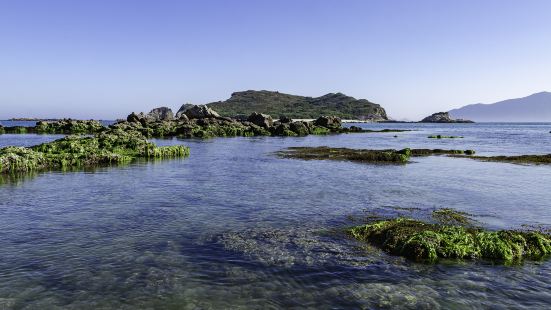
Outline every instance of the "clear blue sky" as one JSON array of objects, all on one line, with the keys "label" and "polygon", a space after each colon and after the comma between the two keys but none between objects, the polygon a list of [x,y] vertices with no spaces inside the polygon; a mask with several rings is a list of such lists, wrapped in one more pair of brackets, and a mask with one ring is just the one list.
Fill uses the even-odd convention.
[{"label": "clear blue sky", "polygon": [[152,107],[167,106],[176,109],[185,102],[202,103],[227,99],[234,90],[264,89],[311,96],[339,91],[357,98],[365,98],[382,105],[393,118],[415,120],[430,113],[479,102],[493,102],[551,89],[551,0],[405,1],[322,1],[318,0],[268,1],[161,1],[116,0],[62,1],[0,0],[0,119],[26,116],[112,119],[125,116],[132,111],[149,111]]}]

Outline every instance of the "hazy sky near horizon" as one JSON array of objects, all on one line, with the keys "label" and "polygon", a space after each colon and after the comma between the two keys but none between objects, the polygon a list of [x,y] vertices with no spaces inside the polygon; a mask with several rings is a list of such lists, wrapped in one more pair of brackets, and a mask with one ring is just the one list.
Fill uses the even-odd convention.
[{"label": "hazy sky near horizon", "polygon": [[382,105],[392,118],[416,120],[429,114],[479,102],[489,103],[551,90],[551,0],[426,1],[323,1],[319,0],[237,1],[165,1],[116,0],[62,1],[0,0],[0,119],[15,117],[63,117],[113,119],[123,117],[133,111],[149,111],[152,107],[166,106],[176,109],[185,102],[198,104],[227,99],[234,90],[263,89],[316,97],[331,92],[341,92],[357,98],[365,98]]}]

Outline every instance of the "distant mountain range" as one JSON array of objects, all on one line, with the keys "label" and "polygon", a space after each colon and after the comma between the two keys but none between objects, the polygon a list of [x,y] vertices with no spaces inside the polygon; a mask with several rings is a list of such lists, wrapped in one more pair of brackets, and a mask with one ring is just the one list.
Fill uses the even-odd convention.
[{"label": "distant mountain range", "polygon": [[454,118],[468,119],[477,122],[551,122],[551,92],[539,92],[526,97],[506,100],[490,104],[483,104],[481,103],[468,105],[461,108],[450,110],[449,114]]},{"label": "distant mountain range", "polygon": [[[277,118],[282,115],[292,118],[301,118],[306,119],[317,118],[321,115],[326,115],[337,116],[343,119],[353,119],[379,121],[388,120],[385,110],[379,105],[364,99],[358,99],[339,93],[330,93],[320,97],[309,97],[286,94],[275,91],[260,90],[262,91],[247,90],[249,91],[234,92],[228,100],[206,104],[223,116],[249,115],[253,112],[265,113]],[[183,105],[179,111],[189,108],[189,105]]]}]

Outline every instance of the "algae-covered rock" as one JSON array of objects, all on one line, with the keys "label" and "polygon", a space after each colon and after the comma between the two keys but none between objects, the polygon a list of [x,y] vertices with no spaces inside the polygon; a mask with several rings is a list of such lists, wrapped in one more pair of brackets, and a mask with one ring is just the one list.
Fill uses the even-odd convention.
[{"label": "algae-covered rock", "polygon": [[323,146],[321,147],[291,147],[278,153],[279,156],[286,158],[292,158],[310,160],[345,160],[358,162],[375,163],[405,163],[409,160],[410,154],[410,149],[398,150],[359,150],[344,148],[332,148]]},{"label": "algae-covered rock", "polygon": [[331,116],[321,116],[315,120],[314,123],[317,126],[319,126],[327,128],[339,128],[342,126],[341,119],[337,117]]},{"label": "algae-covered rock", "polygon": [[412,156],[425,156],[451,154],[460,154],[475,153],[471,150],[462,151],[464,150],[418,149],[412,149],[406,148],[401,150],[387,149],[380,150],[360,149],[338,148],[333,148],[323,146],[319,147],[291,147],[277,153],[280,157],[310,160],[343,160],[368,163],[407,163]]},{"label": "algae-covered rock", "polygon": [[412,149],[411,151],[411,155],[415,157],[429,156],[438,155],[463,155],[461,154],[470,155],[475,154],[475,150],[461,150],[447,149],[449,150],[443,149]]},{"label": "algae-covered rock", "polygon": [[528,155],[506,156],[473,156],[468,158],[482,161],[495,162],[500,162],[520,164],[532,164],[536,165],[545,164],[551,164],[551,154],[546,154],[542,155]]},{"label": "algae-covered rock", "polygon": [[467,227],[459,225],[447,225],[427,223],[417,220],[406,218],[398,218],[389,220],[378,221],[370,224],[353,227],[347,231],[354,237],[359,240],[368,242],[381,248],[390,254],[403,256],[414,260],[434,262],[442,258],[467,259],[488,259],[497,260],[508,263],[525,259],[538,259],[551,254],[551,235],[535,231],[520,231],[510,230],[490,231],[479,228]]},{"label": "algae-covered rock", "polygon": [[6,147],[0,149],[0,173],[10,173],[49,169],[60,169],[107,164],[114,164],[128,162],[138,158],[156,158],[183,157],[189,155],[189,149],[184,146],[157,147],[137,131],[108,130],[92,137],[70,136],[51,142],[42,144],[28,148],[20,147]]},{"label": "algae-covered rock", "polygon": [[93,120],[81,120],[63,119],[58,121],[50,122],[40,121],[36,123],[36,125],[32,131],[36,133],[49,134],[93,134],[101,132],[107,129],[99,121]]}]

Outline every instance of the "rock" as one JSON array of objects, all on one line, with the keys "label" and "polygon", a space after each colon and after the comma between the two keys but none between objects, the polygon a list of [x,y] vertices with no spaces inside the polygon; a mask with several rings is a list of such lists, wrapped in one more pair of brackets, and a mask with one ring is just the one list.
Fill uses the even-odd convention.
[{"label": "rock", "polygon": [[280,124],[274,127],[271,127],[270,129],[273,135],[278,136],[295,136],[298,134],[296,133],[290,129],[290,125],[287,123],[283,123],[285,124]]},{"label": "rock", "polygon": [[195,105],[184,111],[186,112],[183,113],[190,119],[216,118],[221,116],[215,111],[211,109],[205,105]]},{"label": "rock", "polygon": [[280,116],[279,119],[280,122],[283,123],[291,123],[292,121],[292,119],[286,116]]},{"label": "rock", "polygon": [[314,121],[314,125],[323,127],[328,128],[332,128],[337,129],[335,128],[340,128],[342,124],[340,118],[332,116],[320,116],[319,118]]},{"label": "rock", "polygon": [[290,124],[290,129],[298,135],[301,136],[305,136],[309,134],[309,130],[307,126],[304,122],[294,122]]},{"label": "rock", "polygon": [[178,119],[181,121],[185,122],[189,122],[189,118],[186,116],[188,115],[186,115],[182,113],[182,114],[178,116]]},{"label": "rock", "polygon": [[237,115],[236,115],[232,118],[234,119],[241,122],[246,122],[248,118],[248,116],[244,114],[239,114]]},{"label": "rock", "polygon": [[195,105],[188,103],[184,103],[177,112],[175,116],[176,118],[180,118],[184,113],[185,111],[193,107]]},{"label": "rock", "polygon": [[135,113],[133,112],[129,115],[128,115],[126,120],[129,122],[134,122],[136,123],[140,122],[140,117]]},{"label": "rock", "polygon": [[449,114],[448,112],[437,112],[421,120],[421,123],[473,123],[473,122],[469,120],[459,119],[452,119]]},{"label": "rock", "polygon": [[162,121],[171,120],[175,117],[171,109],[167,107],[160,107],[152,110],[146,115],[147,120],[152,121]]},{"label": "rock", "polygon": [[272,126],[273,124],[273,120],[270,115],[268,115],[260,113],[253,112],[248,118],[247,120],[252,123],[256,125],[264,128],[268,128]]}]

